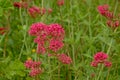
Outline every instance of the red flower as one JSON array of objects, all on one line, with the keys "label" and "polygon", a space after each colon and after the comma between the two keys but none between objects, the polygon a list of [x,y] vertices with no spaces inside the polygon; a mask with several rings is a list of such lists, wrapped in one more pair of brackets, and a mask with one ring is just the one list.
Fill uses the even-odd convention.
[{"label": "red flower", "polygon": [[103,52],[99,52],[94,55],[94,59],[91,63],[91,66],[96,67],[99,65],[97,64],[103,64],[107,67],[109,67],[113,64],[111,62],[107,61],[108,57],[109,56],[105,53]]},{"label": "red flower", "polygon": [[31,59],[27,60],[26,61],[24,64],[27,69],[38,68],[41,64],[41,62],[40,61],[36,62],[38,61],[34,61]]},{"label": "red flower", "polygon": [[52,9],[50,7],[48,10],[49,15],[50,14],[52,13]]},{"label": "red flower", "polygon": [[22,2],[22,7],[24,8],[28,8],[28,3],[26,2]]},{"label": "red flower", "polygon": [[22,6],[23,5],[19,2],[14,2],[13,6],[14,4],[14,7],[21,8]]},{"label": "red flower", "polygon": [[112,63],[108,61],[105,61],[104,63],[105,67],[111,67],[112,65]]},{"label": "red flower", "polygon": [[110,12],[109,10],[109,6],[107,5],[101,5],[99,6],[98,7],[98,11],[101,15],[107,17],[105,18],[112,19],[113,17],[113,12]]},{"label": "red flower", "polygon": [[44,15],[46,13],[46,9],[44,8],[42,8],[41,11],[41,15]]},{"label": "red flower", "polygon": [[91,66],[96,67],[98,66],[98,62],[96,61],[92,61],[91,64]]},{"label": "red flower", "polygon": [[95,77],[95,73],[92,73],[91,76],[93,79]]},{"label": "red flower", "polygon": [[98,10],[101,15],[105,16],[107,11],[108,11],[109,6],[105,4],[106,5],[102,5],[98,6]]},{"label": "red flower", "polygon": [[49,47],[52,51],[56,52],[64,46],[64,43],[62,41],[54,39],[51,39]]},{"label": "red flower", "polygon": [[58,6],[63,6],[64,4],[64,0],[58,0],[57,2]]},{"label": "red flower", "polygon": [[40,43],[38,43],[37,48],[37,53],[40,54],[44,54],[46,51],[45,47],[43,47],[45,46]]},{"label": "red flower", "polygon": [[36,42],[37,44],[37,53],[41,53],[44,54],[45,53],[47,49],[49,49],[55,52],[56,52],[61,49],[64,45],[63,40],[65,34],[64,30],[61,25],[57,24],[50,24],[49,26],[44,24],[45,23],[42,23],[38,22],[40,23],[35,23],[31,25],[29,32],[30,35],[35,36],[37,37],[34,39],[35,44]]},{"label": "red flower", "polygon": [[105,13],[105,17],[109,19],[112,19],[113,17],[113,12],[107,11]]},{"label": "red flower", "polygon": [[68,56],[65,54],[59,54],[58,56],[58,60],[64,64],[71,64],[72,63],[72,59]]},{"label": "red flower", "polygon": [[107,24],[109,27],[113,27],[113,21],[111,20],[107,20]]},{"label": "red flower", "polygon": [[108,57],[109,56],[105,53],[103,52],[99,52],[94,55],[94,60],[98,62],[99,63],[103,63]]},{"label": "red flower", "polygon": [[49,33],[53,38],[61,40],[64,38],[65,32],[61,25],[57,24],[50,24],[49,27]]},{"label": "red flower", "polygon": [[43,23],[35,23],[31,25],[29,32],[30,35],[35,36],[39,36],[44,35],[42,34],[47,32],[45,31],[47,26]]},{"label": "red flower", "polygon": [[28,60],[24,63],[25,67],[29,69],[30,68],[32,68],[33,62],[33,60],[29,59],[31,60]]},{"label": "red flower", "polygon": [[40,74],[42,72],[41,68],[32,68],[29,74],[32,78],[33,77]]},{"label": "red flower", "polygon": [[31,70],[29,74],[32,78],[33,77],[41,73],[42,71],[40,67],[41,63],[40,61],[33,61],[32,59],[28,59],[24,64],[26,68]]},{"label": "red flower", "polygon": [[120,26],[120,23],[117,19],[114,23],[114,27],[116,27]]},{"label": "red flower", "polygon": [[37,14],[38,16],[40,12],[40,8],[35,6],[32,7],[28,9],[29,13],[33,18],[37,17]]},{"label": "red flower", "polygon": [[5,34],[5,33],[7,29],[8,28],[0,27],[0,33],[1,35]]}]

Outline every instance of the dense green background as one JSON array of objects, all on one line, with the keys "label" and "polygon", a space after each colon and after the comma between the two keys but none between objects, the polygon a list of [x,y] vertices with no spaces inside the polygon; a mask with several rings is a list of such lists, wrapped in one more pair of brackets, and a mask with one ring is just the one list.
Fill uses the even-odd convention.
[{"label": "dense green background", "polygon": [[[115,33],[113,30],[106,25],[106,18],[100,15],[97,10],[97,6],[100,5],[107,4],[110,6],[110,10],[114,12],[115,16],[116,15],[120,13],[120,0],[65,0],[65,4],[63,6],[59,7],[56,3],[57,0],[32,0],[34,1],[30,3],[30,6],[35,5],[41,7],[50,8],[54,9],[53,10],[52,14],[46,14],[42,16],[38,16],[37,18],[31,18],[28,14],[27,10],[26,9],[22,9],[14,8],[13,3],[15,1],[20,1],[18,0],[0,0],[0,27],[6,27],[10,30],[4,35],[0,35],[0,80],[34,80],[34,78],[29,77],[28,73],[29,71],[25,69],[24,64],[28,57],[30,57],[35,60],[36,58],[36,53],[31,52],[33,51],[31,50],[36,48],[36,44],[34,44],[33,39],[34,37],[29,36],[28,33],[31,24],[35,22],[42,22],[48,24],[54,23],[58,23],[62,25],[65,30],[66,35],[64,41],[65,45],[63,49],[59,52],[67,53],[66,54],[70,55],[73,61],[74,62],[70,65],[63,65],[57,61],[54,57],[47,57],[47,55],[41,55],[39,56],[42,62],[42,67],[44,71],[40,76],[40,80],[95,80],[98,76],[100,70],[99,66],[98,68],[94,68],[90,66],[91,61],[93,60],[93,56],[96,52],[101,51],[102,51],[109,54],[109,59],[112,63],[112,67],[108,69],[107,67],[103,69],[99,80],[120,80],[120,29],[119,27]],[[96,77],[92,78],[90,75],[94,73]]]}]

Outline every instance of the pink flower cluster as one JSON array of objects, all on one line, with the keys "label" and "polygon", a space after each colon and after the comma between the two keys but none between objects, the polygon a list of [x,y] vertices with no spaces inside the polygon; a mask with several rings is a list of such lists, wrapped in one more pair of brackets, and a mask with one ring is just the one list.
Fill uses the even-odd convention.
[{"label": "pink flower cluster", "polygon": [[0,33],[1,35],[5,34],[5,33],[8,29],[4,27],[0,27]]},{"label": "pink flower cluster", "polygon": [[20,8],[22,6],[20,2],[14,2],[13,6],[14,4],[14,7]]},{"label": "pink flower cluster", "polygon": [[[39,15],[44,15],[46,13],[46,9],[45,8],[41,8],[40,10],[40,8],[36,6],[33,6],[29,8],[28,11],[31,17],[32,16],[34,18],[35,18]],[[49,15],[51,12],[52,14],[52,9],[50,7],[48,10]]]},{"label": "pink flower cluster", "polygon": [[[44,15],[46,12],[46,8],[40,8],[36,6],[32,6],[32,7],[29,5],[31,1],[31,0],[26,1],[28,0],[23,0],[19,2],[14,2],[13,5],[14,7],[19,8],[23,8],[27,9],[30,16],[34,18],[35,18],[40,15]],[[49,9],[47,10],[50,15],[52,13],[52,9],[51,8],[47,8]]]},{"label": "pink flower cluster", "polygon": [[43,23],[35,23],[31,25],[29,32],[30,35],[35,36],[37,37],[34,39],[34,42],[38,44],[37,49],[37,53],[42,53],[42,54],[46,52],[46,49],[49,49],[55,52],[56,52],[62,48],[64,44],[63,41],[64,36],[65,34],[64,30],[61,25],[57,24],[53,24],[47,25]]},{"label": "pink flower cluster", "polygon": [[28,11],[31,16],[35,18],[36,16],[40,14],[40,8],[35,6],[33,6],[29,8]]},{"label": "pink flower cluster", "polygon": [[63,63],[64,64],[71,64],[72,63],[72,59],[68,56],[67,55],[62,53],[63,54],[60,54],[57,56],[59,61]]},{"label": "pink flower cluster", "polygon": [[115,28],[119,26],[120,26],[120,21],[114,18],[116,17],[113,15],[113,12],[110,12],[109,7],[109,6],[105,4],[106,5],[102,5],[98,6],[98,10],[101,15],[106,17],[107,19],[107,25],[110,27]]},{"label": "pink flower cluster", "polygon": [[108,56],[106,53],[103,52],[99,52],[94,55],[94,59],[91,63],[91,66],[96,67],[99,65],[97,64],[103,64],[107,67],[111,67],[112,63],[108,61],[107,62]]},{"label": "pink flower cluster", "polygon": [[50,42],[49,49],[50,49],[55,52],[56,52],[64,46],[63,42],[59,40],[53,39],[51,39]]},{"label": "pink flower cluster", "polygon": [[98,9],[99,13],[107,18],[108,18],[112,19],[113,17],[113,12],[110,12],[109,10],[109,6],[107,5],[100,5],[99,7],[98,5]]},{"label": "pink flower cluster", "polygon": [[65,33],[65,32],[61,25],[59,24],[53,24],[47,25],[43,23],[42,23],[38,22],[40,23],[35,23],[31,25],[29,32],[29,33],[31,36],[35,36],[34,42],[37,43],[37,52],[38,54],[42,54],[46,53],[50,51],[51,53],[51,51],[55,54],[50,54],[49,52],[48,56],[53,56],[57,57],[58,60],[64,64],[68,64],[72,63],[72,59],[68,56],[64,54],[56,54],[58,50],[59,51],[64,45],[63,41]]},{"label": "pink flower cluster", "polygon": [[106,22],[109,27],[111,27],[115,28],[119,26],[120,26],[120,24],[119,20],[113,21],[114,20],[109,20]]},{"label": "pink flower cluster", "polygon": [[13,3],[14,7],[19,8],[28,8],[28,3],[27,2],[22,0],[21,2],[15,2]]},{"label": "pink flower cluster", "polygon": [[58,0],[57,2],[58,6],[63,6],[64,4],[64,0]]},{"label": "pink flower cluster", "polygon": [[34,61],[30,59],[31,60],[27,60],[24,64],[26,68],[31,70],[29,74],[31,77],[35,76],[41,73],[42,71],[40,67],[41,63],[42,62],[37,61],[39,62],[35,61]]}]

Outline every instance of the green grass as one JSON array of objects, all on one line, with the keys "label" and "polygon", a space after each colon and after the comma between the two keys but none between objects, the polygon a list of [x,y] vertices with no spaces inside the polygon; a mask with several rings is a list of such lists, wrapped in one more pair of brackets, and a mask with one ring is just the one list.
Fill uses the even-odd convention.
[{"label": "green grass", "polygon": [[[0,27],[5,27],[10,28],[8,32],[4,35],[0,35],[0,80],[35,80],[35,78],[30,77],[29,74],[29,70],[27,70],[24,66],[24,62],[28,59],[26,58],[30,57],[34,60],[36,60],[36,57],[39,57],[42,63],[41,68],[42,66],[43,72],[43,73],[39,75],[39,80],[120,80],[120,35],[119,37],[120,32],[120,28],[119,28],[115,31],[111,28],[109,28],[106,24],[106,18],[102,16],[98,13],[97,8],[98,5],[107,4],[110,6],[110,10],[114,12],[116,15],[120,13],[120,1],[118,0],[65,0],[65,4],[63,6],[59,7],[57,6],[56,1],[57,0],[35,0],[29,5],[35,5],[41,7],[50,8],[54,9],[53,10],[52,14],[46,14],[42,16],[39,16],[35,18],[31,18],[28,14],[27,10],[25,9],[18,9],[13,7],[13,4],[14,0],[6,0],[6,3],[4,0],[0,0]],[[64,41],[65,45],[59,53],[65,53],[71,57],[73,61],[73,63],[69,65],[64,65],[58,61],[55,57],[49,57],[45,54],[46,55],[35,55],[37,54],[32,52],[32,49],[36,49],[36,45],[33,41],[33,37],[29,36],[28,31],[31,25],[32,24],[36,22],[42,22],[46,24],[57,23],[61,24],[65,30],[65,37]],[[97,68],[93,68],[90,64],[93,59],[94,54],[98,52],[103,51],[109,55],[109,59],[112,63],[112,67],[110,68],[100,68],[100,66]],[[95,73],[95,77],[91,78],[91,74]],[[20,0],[16,0],[14,1],[18,1]]]}]

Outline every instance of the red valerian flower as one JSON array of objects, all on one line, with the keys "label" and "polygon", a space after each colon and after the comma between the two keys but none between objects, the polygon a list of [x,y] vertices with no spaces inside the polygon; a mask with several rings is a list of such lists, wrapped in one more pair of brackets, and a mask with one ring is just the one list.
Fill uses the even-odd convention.
[{"label": "red valerian flower", "polygon": [[109,7],[109,6],[105,4],[106,5],[102,5],[98,6],[98,10],[101,15],[105,16],[107,11],[108,11]]},{"label": "red valerian flower", "polygon": [[13,6],[14,4],[14,7],[21,8],[22,6],[23,5],[19,2],[14,2]]},{"label": "red valerian flower", "polygon": [[25,67],[29,69],[32,68],[33,62],[33,60],[29,59],[31,60],[28,60],[24,63]]},{"label": "red valerian flower", "polygon": [[44,54],[46,51],[46,49],[43,44],[42,46],[41,43],[38,43],[37,46],[37,53],[40,54]]},{"label": "red valerian flower", "polygon": [[97,52],[94,56],[94,60],[98,62],[99,63],[101,63],[105,61],[108,57],[109,56],[105,53],[103,52]]},{"label": "red valerian flower", "polygon": [[105,61],[104,63],[105,67],[111,67],[112,65],[112,63],[108,61]]},{"label": "red valerian flower", "polygon": [[92,73],[91,76],[93,79],[95,77],[95,73]]},{"label": "red valerian flower", "polygon": [[28,11],[31,17],[32,16],[33,18],[38,17],[36,16],[40,14],[40,8],[36,6],[32,6],[32,7],[28,9]]},{"label": "red valerian flower", "polygon": [[116,28],[120,26],[120,23],[117,19],[116,21],[108,20],[107,23],[108,26],[112,28]]},{"label": "red valerian flower", "polygon": [[43,54],[45,53],[47,49],[49,49],[55,52],[56,52],[61,49],[64,45],[63,41],[65,33],[65,32],[61,25],[57,24],[54,24],[46,25],[43,23],[37,22],[39,23],[35,23],[31,25],[29,32],[29,34],[36,37],[34,40],[35,43],[37,43],[37,53],[40,54],[40,53]]},{"label": "red valerian flower", "polygon": [[105,13],[105,17],[109,19],[113,19],[113,12],[107,11]]},{"label": "red valerian flower", "polygon": [[32,59],[28,59],[24,64],[26,68],[31,70],[29,73],[30,76],[33,77],[40,74],[41,72],[42,74],[42,69],[40,68],[41,62],[39,61],[33,61]]},{"label": "red valerian flower", "polygon": [[0,33],[1,35],[5,34],[5,33],[7,30],[8,29],[4,27],[0,27]]},{"label": "red valerian flower", "polygon": [[71,64],[72,63],[72,59],[68,56],[65,54],[59,54],[58,56],[58,60],[64,64]]},{"label": "red valerian flower", "polygon": [[54,11],[50,8],[48,10],[49,15],[50,14]]},{"label": "red valerian flower", "polygon": [[45,29],[46,25],[43,23],[38,23],[40,22],[36,23],[35,23],[31,25],[29,32],[30,35],[35,36],[39,36],[46,32],[45,30],[46,28]]},{"label": "red valerian flower", "polygon": [[22,7],[24,8],[28,8],[28,3],[26,2],[22,2]]},{"label": "red valerian flower", "polygon": [[41,68],[32,68],[29,74],[32,78],[33,77],[39,75],[41,72],[42,74],[42,72]]},{"label": "red valerian flower", "polygon": [[64,0],[58,0],[57,2],[58,6],[63,6],[64,4]]},{"label": "red valerian flower", "polygon": [[98,11],[101,15],[107,17],[105,18],[112,19],[113,17],[113,12],[110,12],[109,10],[109,6],[105,4],[106,5],[102,5],[98,6]]},{"label": "red valerian flower", "polygon": [[107,24],[109,27],[113,27],[114,25],[112,20],[107,20]]},{"label": "red valerian flower", "polygon": [[41,15],[44,15],[46,12],[46,8],[42,8],[41,11]]},{"label": "red valerian flower", "polygon": [[98,52],[94,55],[94,59],[91,63],[91,66],[96,67],[99,65],[97,64],[104,64],[106,66],[104,67],[109,67],[113,64],[106,59],[108,59],[108,55],[106,53],[102,52]]},{"label": "red valerian flower", "polygon": [[96,67],[98,66],[98,62],[96,61],[92,61],[91,64],[91,66]]},{"label": "red valerian flower", "polygon": [[49,27],[49,33],[52,37],[53,38],[62,40],[64,38],[65,32],[61,25],[57,24],[50,24]]},{"label": "red valerian flower", "polygon": [[34,61],[31,59],[27,60],[26,61],[24,64],[27,69],[36,68],[40,66],[41,64],[41,62],[39,61]]},{"label": "red valerian flower", "polygon": [[120,26],[120,23],[117,19],[114,23],[114,27],[116,27]]},{"label": "red valerian flower", "polygon": [[51,39],[49,47],[52,51],[56,52],[64,46],[64,43],[62,41],[54,39]]}]

